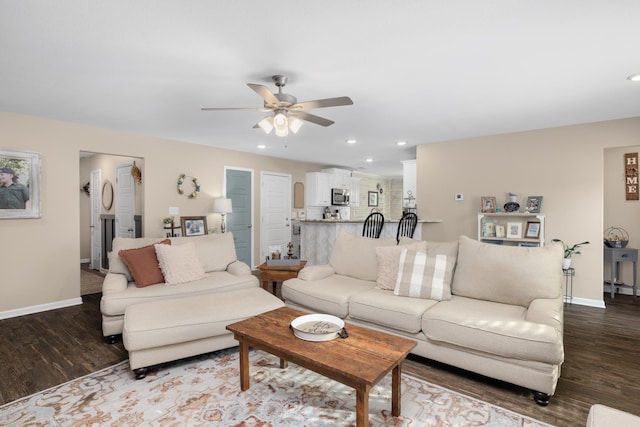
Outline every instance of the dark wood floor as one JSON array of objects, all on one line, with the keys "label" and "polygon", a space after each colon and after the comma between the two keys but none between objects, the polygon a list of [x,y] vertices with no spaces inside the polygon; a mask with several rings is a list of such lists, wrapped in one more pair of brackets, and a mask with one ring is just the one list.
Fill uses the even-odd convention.
[{"label": "dark wood floor", "polygon": [[[565,361],[556,394],[546,408],[534,404],[530,391],[485,378],[413,356],[404,364],[404,371],[451,389],[558,426],[585,426],[589,406],[600,403],[640,415],[640,305],[629,296],[620,295],[613,300],[606,297],[607,310],[574,305],[565,307]],[[14,400],[125,360],[127,356],[121,342],[114,345],[105,344],[102,339],[99,306],[100,294],[83,296],[84,305],[9,319],[0,320],[0,404]]]}]

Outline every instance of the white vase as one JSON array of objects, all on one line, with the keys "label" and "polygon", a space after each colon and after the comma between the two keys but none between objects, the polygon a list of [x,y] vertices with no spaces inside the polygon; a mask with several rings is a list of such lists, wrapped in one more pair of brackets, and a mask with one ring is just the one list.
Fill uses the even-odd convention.
[{"label": "white vase", "polygon": [[563,261],[563,267],[562,265],[563,270],[566,270],[570,268],[571,266],[572,258],[564,258]]}]

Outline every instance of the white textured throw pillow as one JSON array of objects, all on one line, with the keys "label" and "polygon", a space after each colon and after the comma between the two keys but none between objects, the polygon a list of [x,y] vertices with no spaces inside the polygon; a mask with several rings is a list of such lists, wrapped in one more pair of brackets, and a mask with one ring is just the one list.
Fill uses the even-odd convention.
[{"label": "white textured throw pillow", "polygon": [[165,285],[172,285],[189,282],[203,278],[205,274],[204,270],[199,260],[196,252],[194,243],[188,243],[175,246],[158,244],[154,245],[159,264],[165,279]]},{"label": "white textured throw pillow", "polygon": [[398,272],[394,293],[395,295],[430,299],[441,301],[451,299],[451,281],[453,273],[454,264],[446,254],[429,255],[424,252],[414,251],[403,248],[400,257]]}]

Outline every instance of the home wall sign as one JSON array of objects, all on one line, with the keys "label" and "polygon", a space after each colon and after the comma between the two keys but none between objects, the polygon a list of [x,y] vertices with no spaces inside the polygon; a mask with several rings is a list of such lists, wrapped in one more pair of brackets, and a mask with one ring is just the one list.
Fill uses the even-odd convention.
[{"label": "home wall sign", "polygon": [[634,153],[626,153],[624,161],[625,161],[625,186],[626,200],[639,200],[639,193],[638,170],[638,152]]}]

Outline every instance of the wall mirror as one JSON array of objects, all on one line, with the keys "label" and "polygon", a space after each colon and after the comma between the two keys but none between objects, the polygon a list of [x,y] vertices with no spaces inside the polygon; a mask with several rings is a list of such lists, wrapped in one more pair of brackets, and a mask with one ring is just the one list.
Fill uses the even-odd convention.
[{"label": "wall mirror", "polygon": [[105,210],[110,210],[112,206],[114,197],[113,188],[111,181],[105,180],[102,187],[102,204]]}]

